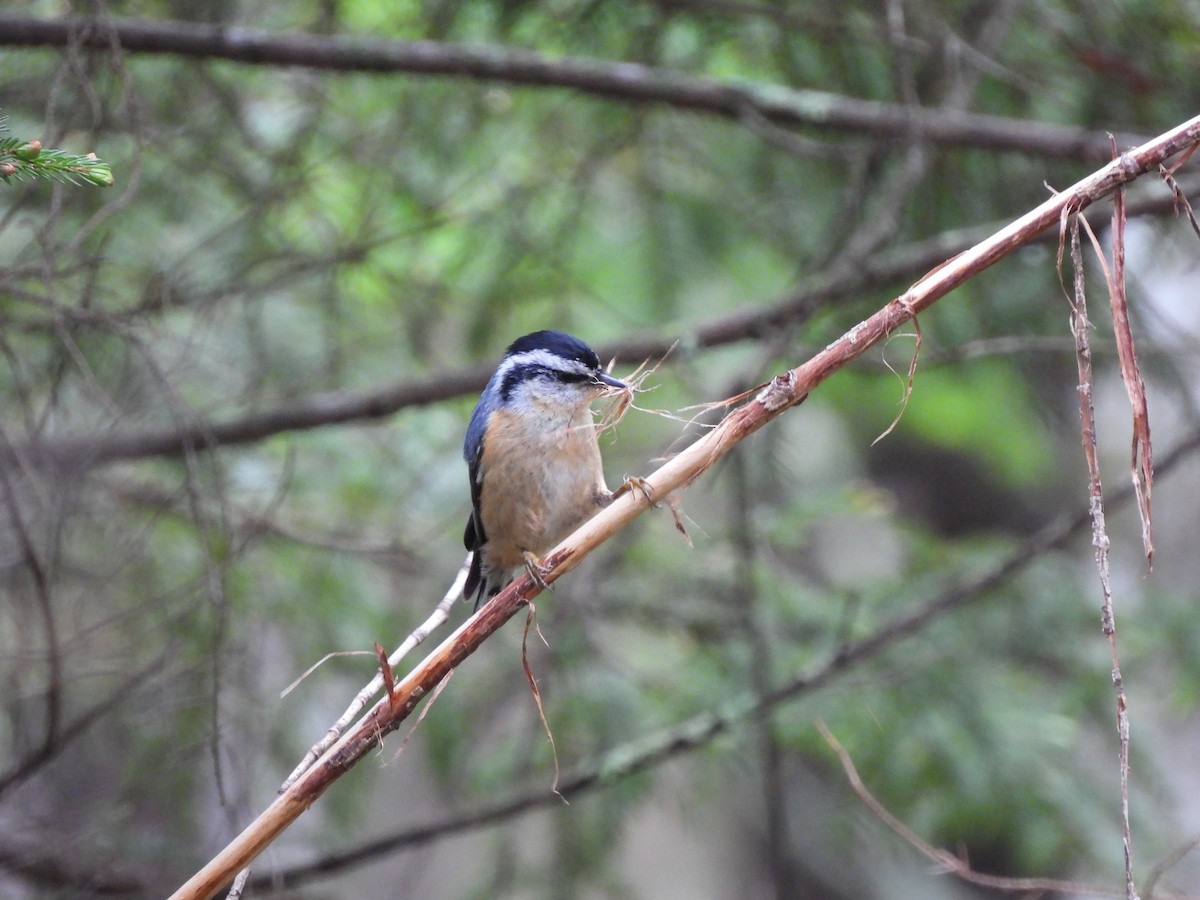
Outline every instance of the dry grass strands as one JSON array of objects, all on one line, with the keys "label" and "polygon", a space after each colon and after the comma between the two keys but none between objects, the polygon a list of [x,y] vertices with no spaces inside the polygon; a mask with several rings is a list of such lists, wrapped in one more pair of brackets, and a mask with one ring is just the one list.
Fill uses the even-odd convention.
[{"label": "dry grass strands", "polygon": [[[900,403],[900,407],[895,417],[888,427],[872,441],[872,446],[879,443],[893,431],[899,423],[911,397],[921,348],[923,343],[923,335],[918,319],[914,313],[912,320],[915,331],[915,341],[911,357],[904,389]],[[889,368],[893,368],[884,360]]]}]

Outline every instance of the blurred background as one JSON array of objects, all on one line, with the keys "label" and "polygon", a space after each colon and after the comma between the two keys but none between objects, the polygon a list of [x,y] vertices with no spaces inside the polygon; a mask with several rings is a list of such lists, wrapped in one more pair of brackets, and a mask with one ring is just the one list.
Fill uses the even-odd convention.
[{"label": "blurred background", "polygon": [[[1200,106],[1200,9],[1185,0],[850,0],[836,4],[739,0],[350,0],[24,3],[0,21],[0,106],[12,135],[106,160],[117,185],[0,184],[0,697],[0,897],[165,896],[250,822],[375,667],[372,655],[337,656],[281,700],[281,690],[326,653],[394,646],[431,611],[459,567],[469,498],[460,442],[477,392],[513,337],[547,326],[579,334],[623,375],[679,342],[603,446],[609,483],[651,470],[720,416],[687,408],[728,397],[806,359],[938,264],[1104,163],[1111,131],[1123,148],[1192,117]],[[665,510],[642,516],[536,603],[543,642],[529,642],[569,804],[552,792],[556,766],[521,668],[521,627],[513,622],[461,666],[419,724],[392,735],[258,860],[251,896],[497,898],[969,898],[1000,894],[942,873],[853,793],[818,721],[843,744],[875,798],[918,836],[989,875],[1077,882],[1041,897],[1124,890],[1115,699],[1088,523],[1073,344],[1052,234],[963,286],[922,317],[923,345],[913,393],[895,430],[914,338],[898,334],[750,440],[679,498],[691,549]],[[1156,463],[1154,573],[1148,576],[1129,486],[1130,411],[1113,348],[1102,273],[1088,250],[1097,405],[1121,659],[1131,711],[1133,860],[1143,898],[1198,895],[1200,622],[1197,239],[1161,181],[1147,177],[1130,189],[1129,298],[1148,394]],[[234,59],[248,35],[207,26],[262,29],[257,62]],[[1087,212],[1103,240],[1112,207],[1106,202]]]}]

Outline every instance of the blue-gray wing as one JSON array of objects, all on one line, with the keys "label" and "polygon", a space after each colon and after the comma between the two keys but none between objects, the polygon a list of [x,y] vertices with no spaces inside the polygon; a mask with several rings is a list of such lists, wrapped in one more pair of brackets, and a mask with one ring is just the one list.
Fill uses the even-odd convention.
[{"label": "blue-gray wing", "polygon": [[467,550],[476,551],[486,539],[481,520],[479,507],[481,491],[479,472],[487,421],[489,414],[485,409],[482,401],[475,408],[469,423],[464,444],[463,455],[468,467],[472,505],[472,509],[464,533],[464,544]]},{"label": "blue-gray wing", "polygon": [[481,549],[486,540],[479,509],[481,492],[479,477],[487,420],[490,414],[485,407],[484,397],[476,407],[469,422],[465,440],[463,454],[468,466],[472,507],[466,525],[463,538],[466,549],[473,553],[464,590],[464,597],[468,599],[475,595],[477,607],[482,587],[482,556]]}]

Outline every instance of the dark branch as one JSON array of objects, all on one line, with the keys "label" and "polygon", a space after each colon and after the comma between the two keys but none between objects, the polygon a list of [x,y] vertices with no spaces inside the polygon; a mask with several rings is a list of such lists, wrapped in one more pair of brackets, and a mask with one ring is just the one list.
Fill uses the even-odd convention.
[{"label": "dark branch", "polygon": [[220,422],[198,422],[155,430],[101,437],[85,437],[32,441],[0,459],[10,464],[15,457],[24,464],[41,468],[76,470],[121,460],[133,460],[210,450],[220,446],[253,443],[282,432],[308,429],[354,421],[369,421],[381,419],[403,408],[428,405],[478,390],[484,385],[493,365],[482,365],[369,391],[331,391],[318,394],[264,411],[258,411]]},{"label": "dark branch", "polygon": [[[32,441],[6,453],[0,447],[0,464],[11,464],[14,458],[36,468],[77,470],[119,461],[164,457],[256,442],[284,432],[383,419],[405,408],[431,405],[481,390],[492,370],[491,361],[364,391],[328,391],[266,410],[249,412],[223,421],[205,421],[138,432]],[[738,312],[701,325],[682,339],[674,356],[776,334],[781,326],[801,326],[827,305],[867,291],[916,278],[997,230],[995,222],[984,225],[952,232],[869,256],[835,272],[820,274],[767,307]],[[661,357],[671,349],[676,339],[648,334],[597,347],[601,360],[617,359],[633,363]],[[1163,214],[1173,209],[1172,195],[1148,197],[1128,204],[1128,216]],[[1200,186],[1192,182],[1181,189],[1188,196],[1196,193]]]},{"label": "dark branch", "polygon": [[[802,126],[889,138],[919,139],[933,143],[1023,153],[1095,163],[1112,158],[1106,135],[1068,126],[975,113],[919,108],[773,85],[749,85],[681,74],[634,63],[575,59],[551,59],[532,52],[504,47],[465,46],[431,41],[392,41],[362,37],[272,33],[248,28],[169,21],[69,18],[46,20],[5,13],[0,16],[0,47],[78,47],[110,52],[118,45],[125,53],[165,54],[204,59],[223,59],[252,65],[293,66],[342,72],[393,73],[459,77],[518,85],[569,89],[608,100],[657,104],[740,121],[748,113],[784,127]],[[1128,147],[1144,143],[1143,135],[1117,134],[1118,145]]]},{"label": "dark branch", "polygon": [[[254,411],[221,422],[204,421],[132,433],[32,441],[6,454],[0,447],[0,464],[18,459],[24,464],[40,468],[77,470],[113,462],[178,455],[255,442],[280,433],[385,418],[405,408],[429,405],[481,390],[495,365],[490,362],[364,391],[328,391],[264,411]],[[733,314],[697,328],[682,344],[689,350],[716,347],[773,333],[780,325],[800,325],[829,302],[853,295],[867,287],[915,277],[989,233],[985,227],[905,246],[892,254],[882,254],[840,274],[817,277],[768,308]],[[601,358],[638,362],[663,356],[671,349],[676,340],[650,334],[597,348]]]}]

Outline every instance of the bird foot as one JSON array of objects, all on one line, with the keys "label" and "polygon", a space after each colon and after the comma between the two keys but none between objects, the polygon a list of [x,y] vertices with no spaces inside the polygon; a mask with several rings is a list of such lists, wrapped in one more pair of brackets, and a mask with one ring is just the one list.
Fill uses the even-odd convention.
[{"label": "bird foot", "polygon": [[654,499],[651,488],[647,479],[637,476],[625,476],[623,482],[612,495],[613,500],[624,494],[637,491],[646,501],[649,506],[657,508],[661,505]]},{"label": "bird foot", "polygon": [[551,571],[550,567],[542,565],[537,555],[528,551],[524,551],[522,555],[524,560],[525,569],[533,581],[541,590],[552,592],[554,588],[545,581],[545,576]]}]

